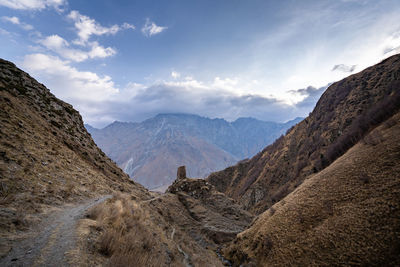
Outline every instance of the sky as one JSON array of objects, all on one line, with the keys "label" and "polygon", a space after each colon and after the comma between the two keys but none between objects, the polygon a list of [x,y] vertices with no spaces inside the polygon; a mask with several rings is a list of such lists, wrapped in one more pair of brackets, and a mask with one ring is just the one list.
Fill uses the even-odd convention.
[{"label": "sky", "polygon": [[191,0],[145,0],[141,1],[115,0],[80,1],[70,0],[0,0],[0,57],[11,61],[49,88],[53,94],[72,105],[80,112],[85,122],[97,127],[102,127],[114,121],[141,121],[161,113],[189,113],[232,121],[240,117],[253,117],[261,120],[283,122],[299,116],[307,116],[328,85],[400,52],[400,0],[283,0],[279,1],[263,0]]}]

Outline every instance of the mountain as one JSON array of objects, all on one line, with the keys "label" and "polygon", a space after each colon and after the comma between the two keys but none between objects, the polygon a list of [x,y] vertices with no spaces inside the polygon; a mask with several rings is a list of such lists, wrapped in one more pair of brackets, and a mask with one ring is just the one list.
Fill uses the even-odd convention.
[{"label": "mountain", "polygon": [[[84,127],[80,114],[70,105],[58,99],[44,86],[19,69],[13,63],[0,59],[0,119],[1,123],[0,132],[0,194],[1,198],[0,219],[0,231],[2,238],[16,231],[27,229],[30,225],[34,225],[41,218],[36,215],[48,211],[51,207],[115,192],[128,192],[139,197],[148,198],[148,192],[140,185],[135,183],[98,148]],[[6,241],[2,239],[1,243],[5,245]]]},{"label": "mountain", "polygon": [[375,128],[360,141],[321,172],[310,176],[295,190],[258,217],[247,230],[237,235],[237,237],[224,251],[225,256],[238,266],[364,266],[400,266],[400,260],[400,120],[400,112],[394,115]]},{"label": "mountain", "polygon": [[289,130],[287,134],[279,139],[249,160],[210,175],[207,180],[220,191],[237,200],[249,210],[258,214],[264,211],[294,190],[309,176],[319,172],[328,166],[362,138],[368,131],[389,117],[399,108],[400,82],[400,56],[396,55],[376,65],[333,84],[322,95],[315,108],[308,117]]},{"label": "mountain", "polygon": [[216,253],[220,245],[230,241],[250,223],[253,217],[233,200],[220,193],[210,184],[203,180],[184,179],[176,183],[172,193],[162,195],[149,191],[129,178],[123,171],[98,148],[85,128],[81,116],[72,106],[56,98],[48,89],[10,62],[0,59],[0,266],[173,266],[223,266]]},{"label": "mountain", "polygon": [[[51,266],[319,266],[400,266],[400,260],[400,96],[400,55],[396,55],[360,73],[351,76],[329,87],[310,116],[292,128],[282,137],[252,158],[204,179],[192,179],[180,174],[164,195],[150,191],[131,180],[97,147],[84,127],[81,117],[70,105],[56,98],[41,84],[10,62],[0,59],[0,266],[36,265]],[[129,134],[130,130],[124,131],[115,132]]]},{"label": "mountain", "polygon": [[176,168],[181,165],[187,165],[189,177],[204,177],[214,171],[222,169],[237,162],[238,160],[252,156],[283,133],[290,127],[301,120],[301,117],[286,123],[265,122],[250,118],[241,118],[231,123],[221,119],[211,119],[189,114],[160,114],[155,117],[139,123],[133,123],[115,122],[102,129],[96,129],[88,125],[86,126],[95,141],[105,152],[109,156],[135,180],[148,188],[154,188],[171,184],[174,178]]}]

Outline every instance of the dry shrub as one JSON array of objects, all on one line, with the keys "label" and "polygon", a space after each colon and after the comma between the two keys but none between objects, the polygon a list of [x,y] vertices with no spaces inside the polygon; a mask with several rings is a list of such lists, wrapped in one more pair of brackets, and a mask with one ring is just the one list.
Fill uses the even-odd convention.
[{"label": "dry shrub", "polygon": [[119,240],[116,240],[119,236],[117,232],[113,229],[107,229],[101,236],[99,240],[98,249],[100,253],[106,256],[111,256],[115,250],[116,248],[116,244],[120,243]]},{"label": "dry shrub", "polygon": [[86,217],[93,220],[97,220],[102,213],[104,213],[103,208],[104,210],[104,204],[100,204],[93,207],[86,213]]},{"label": "dry shrub", "polygon": [[165,251],[166,244],[163,240],[161,229],[150,220],[148,213],[136,202],[120,195],[118,195],[109,201],[91,209],[86,216],[97,221],[98,229],[102,232],[97,241],[96,247],[98,252],[109,258],[108,262],[108,266],[163,266],[165,262],[171,261]]}]

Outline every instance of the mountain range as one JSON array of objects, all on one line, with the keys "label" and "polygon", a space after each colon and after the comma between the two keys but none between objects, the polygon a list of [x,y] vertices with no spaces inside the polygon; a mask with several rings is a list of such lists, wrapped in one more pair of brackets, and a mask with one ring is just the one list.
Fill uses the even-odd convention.
[{"label": "mountain range", "polygon": [[293,125],[302,120],[300,117],[286,123],[268,122],[262,121],[252,118],[240,118],[233,122],[229,122],[223,119],[212,119],[190,114],[160,114],[154,117],[139,123],[115,122],[102,129],[96,129],[87,124],[86,127],[99,147],[125,171],[134,180],[151,189],[164,186],[164,188],[172,183],[175,178],[175,171],[178,166],[186,165],[189,177],[205,177],[214,171],[223,169],[243,159],[253,156],[267,145],[271,143]]},{"label": "mountain range", "polygon": [[[211,174],[205,179],[192,179],[180,174],[164,194],[152,192],[129,178],[96,144],[85,128],[80,114],[70,105],[56,98],[48,89],[10,62],[0,59],[0,266],[9,266],[267,266],[400,266],[400,55],[395,55],[370,68],[332,84],[322,96],[309,116],[291,128],[282,136],[250,158],[225,169]],[[167,142],[169,136],[184,135],[169,126],[158,142]],[[115,133],[125,133],[118,128]]]}]

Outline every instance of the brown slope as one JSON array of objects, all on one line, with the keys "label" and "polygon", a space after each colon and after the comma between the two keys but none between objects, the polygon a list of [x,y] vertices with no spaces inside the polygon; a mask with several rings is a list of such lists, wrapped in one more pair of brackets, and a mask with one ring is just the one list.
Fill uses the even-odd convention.
[{"label": "brown slope", "polygon": [[[68,104],[56,98],[42,85],[8,61],[0,60],[0,266],[7,266],[41,264],[53,266],[64,265],[67,256],[72,266],[112,265],[119,266],[157,266],[163,265],[180,266],[223,266],[215,252],[217,244],[231,239],[248,224],[252,216],[218,191],[208,187],[199,189],[207,191],[207,199],[197,199],[188,192],[180,196],[169,194],[155,197],[140,185],[133,182],[97,147],[83,125],[81,116]],[[79,221],[78,232],[74,231],[76,221],[83,217],[85,208],[100,201],[95,201],[100,195],[111,194],[115,196],[96,207],[88,217]],[[224,232],[225,225],[229,225],[230,231]],[[232,209],[227,209],[226,205],[232,205]],[[200,223],[194,218],[202,218]],[[83,202],[75,205],[70,202]]]},{"label": "brown slope", "polygon": [[400,112],[375,129],[360,142],[329,166],[317,174],[311,176],[293,192],[259,216],[249,229],[239,234],[237,238],[225,252],[227,256],[234,261],[235,265],[253,263],[258,266],[400,266],[400,260]]},{"label": "brown slope", "polygon": [[295,189],[309,175],[322,170],[353,145],[371,128],[386,118],[399,108],[400,102],[400,55],[395,55],[376,65],[333,84],[324,93],[314,109],[307,118],[288,131],[286,135],[282,137],[251,159],[219,172],[211,174],[207,179],[219,190],[240,201],[247,209],[260,213]]},{"label": "brown slope", "polygon": [[148,194],[144,188],[130,180],[128,176],[97,147],[83,125],[82,119],[78,112],[74,110],[72,106],[56,98],[48,89],[10,62],[0,59],[0,202],[1,208],[0,231],[2,235],[7,235],[16,230],[24,229],[31,225],[38,218],[32,215],[45,211],[50,207],[64,203],[118,191],[130,192],[137,196],[146,198]]}]

